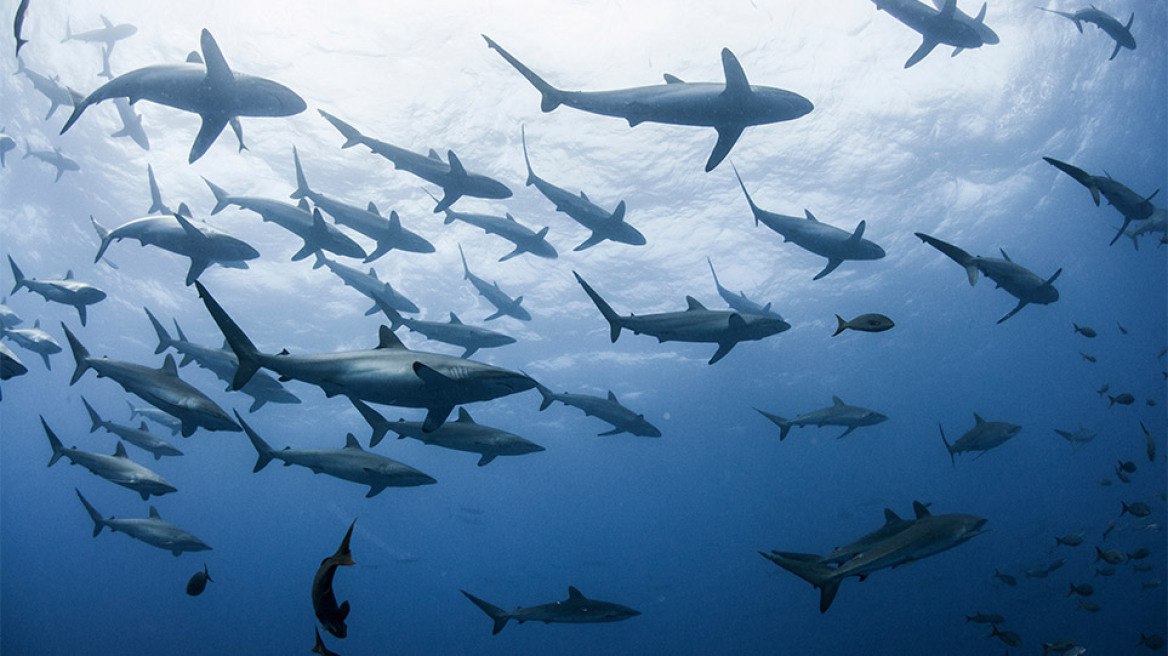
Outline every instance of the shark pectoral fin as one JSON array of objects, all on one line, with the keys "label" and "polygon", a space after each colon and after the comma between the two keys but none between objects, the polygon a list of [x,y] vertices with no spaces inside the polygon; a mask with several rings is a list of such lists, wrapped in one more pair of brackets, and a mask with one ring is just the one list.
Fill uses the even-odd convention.
[{"label": "shark pectoral fin", "polygon": [[442,406],[434,406],[427,409],[427,414],[423,423],[422,429],[424,433],[430,433],[436,430],[442,426],[453,409],[453,405],[446,405]]},{"label": "shark pectoral fin", "polygon": [[608,431],[603,432],[596,434],[599,436],[609,436],[619,434],[625,432],[625,430],[617,427],[615,427]]},{"label": "shark pectoral fin", "polygon": [[489,321],[506,316],[506,312],[500,310],[483,319],[485,321]]},{"label": "shark pectoral fin", "polygon": [[922,43],[906,62],[904,66],[906,69],[914,65],[920,61],[925,57],[937,46],[939,42],[925,37]]},{"label": "shark pectoral fin", "polygon": [[959,54],[965,49],[961,47],[956,47],[952,53],[951,52],[951,57],[955,57]]},{"label": "shark pectoral fin", "polygon": [[1109,56],[1109,61],[1113,60],[1117,55],[1122,47],[1122,44],[1118,41],[1117,41],[1113,51],[1110,57]]},{"label": "shark pectoral fin", "polygon": [[190,266],[187,275],[185,283],[189,287],[196,280],[210,264],[210,260],[192,258]]},{"label": "shark pectoral fin", "polygon": [[487,465],[496,458],[496,454],[482,454],[480,459],[476,465],[480,467]]},{"label": "shark pectoral fin", "polygon": [[724,126],[716,128],[718,135],[717,141],[705,166],[705,171],[709,172],[716,168],[720,163],[728,154],[744,130],[743,126]]},{"label": "shark pectoral fin", "polygon": [[838,436],[837,435],[837,439],[840,439],[846,436],[855,430],[856,426],[851,426],[846,429],[843,433]]},{"label": "shark pectoral fin", "polygon": [[717,362],[730,352],[731,349],[735,346],[737,342],[730,341],[732,342],[720,342],[717,350],[708,362],[711,365]]},{"label": "shark pectoral fin", "polygon": [[304,246],[291,257],[291,261],[299,261],[306,258],[319,250],[315,245],[305,242]]},{"label": "shark pectoral fin", "polygon": [[200,129],[191,148],[188,159],[188,163],[192,163],[204,155],[228,123],[228,117],[208,115],[202,115],[203,122]]},{"label": "shark pectoral fin", "polygon": [[836,269],[844,261],[841,259],[829,259],[824,269],[815,276],[814,275],[813,280],[818,280],[824,277]]},{"label": "shark pectoral fin", "polygon": [[593,231],[592,235],[573,249],[575,252],[581,251],[596,245],[604,241],[605,237]]},{"label": "shark pectoral fin", "polygon": [[1029,303],[1021,299],[1017,305],[1017,306],[996,322],[996,323],[1000,324],[1012,317],[1024,307]]}]

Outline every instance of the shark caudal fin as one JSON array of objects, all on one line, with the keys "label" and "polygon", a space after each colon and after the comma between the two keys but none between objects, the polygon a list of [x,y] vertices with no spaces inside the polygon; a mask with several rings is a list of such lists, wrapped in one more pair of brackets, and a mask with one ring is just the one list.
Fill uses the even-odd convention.
[{"label": "shark caudal fin", "polygon": [[148,165],[148,180],[151,198],[151,205],[147,211],[148,215],[157,213],[170,214],[171,210],[165,205],[161,198],[161,194],[151,165]]},{"label": "shark caudal fin", "polygon": [[976,259],[967,252],[953,245],[920,232],[914,234],[924,242],[935,248],[965,268],[971,286],[975,285],[978,279],[979,272],[977,266]]},{"label": "shark caudal fin", "polygon": [[737,180],[743,192],[751,210],[755,220],[755,226],[759,225],[759,219],[763,211],[754,203],[741,178],[732,161],[731,166]]},{"label": "shark caudal fin", "polygon": [[195,281],[195,285],[198,292],[213,319],[219,327],[230,347],[239,360],[238,368],[232,382],[232,390],[238,390],[244,386],[260,368],[259,358],[260,354],[252,342],[200,282]]},{"label": "shark caudal fin", "polygon": [[460,590],[463,594],[485,613],[495,622],[492,631],[492,635],[498,634],[504,627],[510,618],[507,612],[496,606],[474,596],[464,590]]},{"label": "shark caudal fin", "polygon": [[210,213],[212,215],[216,214],[231,204],[230,196],[225,190],[209,181],[204,177],[203,179],[214,195],[216,203]]},{"label": "shark caudal fin", "polygon": [[91,222],[99,238],[100,242],[99,249],[93,263],[99,262],[110,244],[111,240],[110,231],[98,222],[93,215],[90,215]]},{"label": "shark caudal fin", "polygon": [[382,441],[389,430],[391,426],[390,422],[384,418],[381,414],[362,401],[353,397],[349,397],[351,402],[361,415],[371,427],[372,433],[369,444],[370,448],[375,447]]},{"label": "shark caudal fin", "polygon": [[86,410],[91,420],[92,424],[91,428],[89,432],[92,433],[96,431],[103,426],[104,422],[96,411],[82,395],[81,399]]},{"label": "shark caudal fin", "polygon": [[294,163],[297,186],[296,190],[290,194],[290,198],[299,199],[311,196],[312,192],[306,180],[298,154],[297,148],[294,145],[293,149]]},{"label": "shark caudal fin", "polygon": [[337,129],[346,140],[341,146],[343,149],[364,143],[366,137],[353,126],[323,110],[318,110],[319,114]]},{"label": "shark caudal fin", "polygon": [[541,104],[541,109],[544,113],[554,111],[564,100],[565,92],[552,86],[515,58],[486,35],[482,35],[489,48],[496,50],[504,60],[510,64],[540,92],[542,97]]},{"label": "shark caudal fin", "polygon": [[21,271],[10,254],[8,258],[13,275],[15,283],[10,293],[13,294],[22,287],[26,286],[26,279]]},{"label": "shark caudal fin", "polygon": [[47,466],[51,467],[54,464],[65,454],[65,448],[57,436],[48,425],[43,416],[41,416],[40,421],[51,445],[52,453],[51,458]]},{"label": "shark caudal fin", "polygon": [[253,473],[262,470],[273,458],[274,451],[269,444],[260,437],[243,419],[238,412],[233,410],[238,421],[257,452],[257,461],[253,469]]},{"label": "shark caudal fin", "polygon": [[93,533],[93,537],[97,537],[106,525],[106,520],[103,519],[100,514],[85,498],[80,492],[80,491],[75,488],[75,492],[81,501],[90,517],[95,524]]},{"label": "shark caudal fin", "polygon": [[[144,309],[156,333],[158,340],[158,345],[155,349],[154,354],[161,354],[167,349],[174,345],[174,341],[164,327],[152,313],[149,309],[144,307]],[[187,364],[184,358],[184,364]]]},{"label": "shark caudal fin", "polygon": [[612,342],[616,342],[621,332],[622,326],[620,318],[615,312],[583,279],[580,275],[573,270],[573,274],[578,282],[593,301],[609,324],[610,328],[610,337]]},{"label": "shark caudal fin", "polygon": [[836,330],[832,336],[836,336],[843,332],[848,326],[848,322],[841,317],[840,315],[836,314],[838,325]]},{"label": "shark caudal fin", "polygon": [[542,412],[548,408],[555,400],[554,393],[548,388],[537,382],[535,387],[541,396],[541,402],[539,410]]},{"label": "shark caudal fin", "polygon": [[1101,202],[1099,189],[1093,181],[1093,177],[1085,171],[1079,168],[1064,162],[1048,157],[1043,157],[1043,160],[1065,173],[1071,177],[1090,191],[1094,202],[1098,207]]},{"label": "shark caudal fin", "polygon": [[529,186],[535,183],[537,177],[534,173],[530,163],[525,138],[525,126],[521,125],[521,141],[527,173],[527,177],[525,185]]},{"label": "shark caudal fin", "polygon": [[943,431],[943,427],[939,423],[939,428],[942,439],[945,446],[951,458],[952,463],[955,468],[955,460],[954,451],[952,447],[948,441]]},{"label": "shark caudal fin", "polygon": [[821,595],[820,604],[820,612],[825,613],[832,603],[838,592],[841,579],[834,576],[835,570],[813,559],[804,557],[791,557],[794,555],[770,554],[759,552],[763,557],[808,582],[820,590]]},{"label": "shark caudal fin", "polygon": [[790,421],[785,418],[755,408],[755,410],[772,422],[780,428],[780,441],[784,440],[787,437],[792,425]]},{"label": "shark caudal fin", "polygon": [[75,370],[70,381],[71,386],[90,368],[89,359],[89,353],[86,349],[67,327],[63,322],[61,325],[71,349],[75,362]]}]

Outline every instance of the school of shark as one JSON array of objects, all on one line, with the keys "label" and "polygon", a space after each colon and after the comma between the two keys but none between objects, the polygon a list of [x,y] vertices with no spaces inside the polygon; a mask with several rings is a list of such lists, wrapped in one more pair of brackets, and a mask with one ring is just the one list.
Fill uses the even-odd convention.
[{"label": "school of shark", "polygon": [[[875,127],[853,128],[854,112],[807,40],[777,68],[760,42],[655,42],[622,53],[623,28],[590,42],[604,57],[567,58],[552,29],[528,33],[486,20],[479,30],[441,35],[467,48],[457,71],[427,70],[452,96],[445,107],[343,87],[308,56],[279,58],[266,39],[311,39],[332,60],[407,57],[386,37],[373,55],[337,31],[273,36],[275,31],[125,22],[36,0],[11,5],[10,95],[0,107],[0,211],[9,284],[0,305],[0,399],[5,447],[36,451],[35,475],[59,493],[37,508],[38,521],[97,554],[183,568],[122,611],[164,626],[175,621],[145,599],[174,597],[191,606],[234,598],[238,609],[273,595],[297,610],[274,629],[310,654],[364,653],[403,604],[397,575],[428,590],[408,601],[450,626],[433,653],[594,653],[713,653],[702,643],[633,636],[685,600],[681,628],[709,609],[807,636],[773,651],[844,654],[826,622],[883,614],[902,633],[917,629],[907,590],[977,605],[927,622],[945,643],[882,632],[849,653],[1109,654],[1163,652],[1165,589],[1166,358],[1164,152],[1105,158],[1066,137],[1069,130],[1150,132],[1165,146],[1163,111],[1134,126],[1099,115],[1015,147],[1008,106],[979,95],[963,111],[928,123],[906,108],[903,127],[924,145],[913,155]],[[1016,51],[1021,24],[1057,37],[1082,74],[1164,78],[1165,10],[1123,0],[1078,8],[1069,0],[1022,8],[996,0],[849,0],[856,17],[833,27],[856,43],[854,57],[892,81],[942,72],[944,102],[962,102],[961,76],[986,75],[986,55]],[[4,450],[4,574],[28,567],[8,542],[35,529],[10,518],[31,467]],[[823,162],[865,148],[883,151],[847,190],[802,192],[791,171],[830,184]],[[1022,172],[1043,193],[1014,199],[1031,209],[980,230],[992,198],[1021,188],[976,169],[987,161]],[[416,555],[393,545],[405,535],[434,533],[437,508],[475,538]],[[649,533],[674,513],[704,540],[702,561],[725,560],[705,574],[674,562],[695,545]],[[567,540],[538,536],[560,520],[605,537],[613,551],[591,559]],[[14,632],[23,584],[5,582],[3,648],[19,651],[31,629]],[[940,156],[957,123],[981,125],[987,152]],[[914,158],[943,172],[930,179],[881,178],[881,167]],[[1018,105],[1054,114],[1049,93],[1002,86]],[[242,569],[290,582],[288,594],[248,588]],[[500,130],[474,118],[480,93],[508,120]],[[725,653],[764,653],[758,644],[717,630]],[[294,550],[296,568],[270,566],[259,545]],[[734,530],[702,527],[705,505],[736,519]],[[417,569],[450,548],[474,565]],[[421,129],[440,110],[462,117],[444,134]],[[945,204],[923,207],[921,189],[949,185]],[[729,572],[757,581],[760,589],[737,598]],[[766,17],[801,2],[727,10]],[[799,26],[769,23],[772,39],[798,39]],[[621,624],[616,627],[504,628],[510,624]],[[1098,83],[1073,79],[1075,97],[1101,95]],[[1042,629],[1021,609],[1051,603]],[[832,148],[812,153],[811,133],[831,133]],[[101,582],[73,580],[82,598],[100,594]],[[824,82],[774,73],[809,66]],[[1126,309],[1130,312],[1095,312],[1093,295]],[[256,538],[246,549],[226,538],[241,528]],[[1049,492],[1068,500],[1054,509],[1034,500]],[[1059,473],[1064,458],[1094,477]],[[241,508],[272,519],[248,527]],[[425,67],[426,52],[409,52],[409,67]],[[51,70],[66,50],[77,66]],[[993,360],[994,374],[961,364]]]}]

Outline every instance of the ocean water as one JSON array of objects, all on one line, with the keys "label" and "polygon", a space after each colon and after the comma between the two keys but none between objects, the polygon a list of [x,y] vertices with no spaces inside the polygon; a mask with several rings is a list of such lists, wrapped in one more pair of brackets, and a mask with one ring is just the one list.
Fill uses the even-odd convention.
[{"label": "ocean water", "polygon": [[[348,637],[324,639],[339,654],[1038,654],[1042,643],[1069,637],[1093,654],[1145,654],[1139,635],[1167,635],[1165,578],[1166,274],[1162,233],[1108,245],[1122,217],[1041,157],[1061,159],[1148,196],[1168,184],[1166,4],[1120,0],[1099,8],[1132,23],[1138,46],[1110,60],[1111,38],[1022,2],[991,2],[985,19],[1002,41],[952,57],[946,45],[904,70],[920,36],[864,0],[711,3],[615,2],[367,3],[32,3],[25,23],[24,64],[85,94],[102,84],[100,46],[60,38],[102,25],[99,15],[139,28],[110,53],[112,73],[184,59],[208,28],[234,71],[271,78],[297,91],[309,109],[289,118],[242,118],[245,152],[227,129],[199,161],[186,163],[199,120],[170,107],[138,102],[150,150],[121,137],[113,103],[94,105],[62,136],[67,107],[44,119],[49,103],[23,75],[0,75],[0,123],[17,144],[0,173],[0,243],[30,278],[53,279],[68,270],[108,292],[82,327],[74,310],[20,290],[4,302],[66,346],[47,370],[37,355],[12,345],[30,372],[0,385],[0,651],[6,654],[309,654],[313,644],[312,576],[354,519],[353,566],[337,571],[334,590],[352,605]],[[128,424],[126,404],[147,405],[89,372],[73,385],[63,323],[96,355],[161,367],[145,306],[194,342],[218,347],[224,338],[185,278],[187,259],[128,241],[113,243],[100,264],[90,216],[109,228],[146,214],[150,164],[166,201],[253,245],[262,255],[246,270],[211,267],[200,278],[263,352],[324,353],[373,347],[383,315],[364,316],[368,301],[310,259],[292,263],[300,239],[235,207],[214,215],[205,178],[235,194],[284,199],[294,190],[293,145],[313,189],[361,207],[371,201],[435,245],[431,255],[392,251],[370,265],[437,322],[450,314],[516,337],[517,344],[479,351],[472,359],[526,372],[554,391],[615,396],[662,430],[662,437],[597,436],[608,424],[557,403],[541,413],[535,390],[468,407],[476,421],[519,434],[547,450],[475,467],[477,456],[390,437],[372,450],[433,475],[438,484],[365,495],[365,487],[275,463],[253,474],[256,453],[242,433],[200,431],[185,439],[151,427],[186,453],[159,461],[130,446],[129,457],[158,471],[179,489],[149,502],[64,461],[46,469],[51,453],[39,416],[70,446],[112,454],[116,438],[90,429],[82,395],[107,419]],[[816,104],[805,118],[747,129],[724,163],[705,174],[713,129],[627,122],[563,107],[543,114],[535,89],[484,43],[485,33],[551,83],[565,89],[602,90],[657,84],[667,72],[688,81],[722,81],[721,48],[733,50],[752,84],[792,89]],[[911,518],[913,500],[987,519],[986,532],[951,550],[844,585],[826,614],[812,586],[758,556],[772,549],[823,554],[882,525],[884,507]],[[515,194],[504,201],[461,198],[454,210],[513,216],[536,231],[546,225],[560,257],[499,260],[511,245],[431,211],[438,188],[345,141],[316,111],[326,110],[370,136],[417,152],[454,150],[468,169],[502,180]],[[578,271],[621,315],[683,310],[686,295],[721,310],[706,257],[724,285],[774,307],[793,327],[780,335],[741,344],[711,367],[712,344],[665,343],[627,332],[611,344],[606,323],[571,274]],[[253,401],[192,364],[180,376],[247,420],[275,449],[341,447],[348,432],[367,445],[370,429],[348,402],[299,381],[284,385],[303,402],[246,411]],[[853,230],[861,219],[886,258],[845,264],[818,281],[824,261],[754,223],[730,163],[760,208]],[[1044,279],[1061,269],[1056,304],[1030,306],[998,326],[1016,300],[984,278],[971,288],[962,268],[912,235],[922,231],[985,257],[1005,252]],[[525,183],[521,125],[535,173],[610,210],[622,199],[647,245],[603,244],[574,253],[588,234]],[[568,586],[643,613],[619,624],[509,624],[499,635],[460,589],[507,609],[566,599]],[[214,548],[178,556],[108,531],[95,538],[75,487],[106,517],[146,517],[150,507]],[[754,408],[789,417],[830,405],[833,395],[890,417],[838,440],[839,428],[794,427],[787,439]],[[937,426],[953,439],[973,426],[973,414],[1023,426],[1018,436],[981,456],[947,457]],[[533,320],[482,320],[494,311],[462,277],[461,244],[472,272],[523,298]],[[1113,577],[1098,576],[1095,549],[1150,550],[1148,573],[1123,562]],[[833,334],[835,317],[885,313],[897,323],[890,332]],[[81,165],[54,184],[52,168],[24,155],[26,140],[34,150],[58,148]],[[966,616],[998,612],[1024,645],[1010,649]],[[399,329],[408,348],[457,355],[461,350]],[[184,594],[185,581],[206,563],[213,581],[199,598]],[[1055,431],[1084,427],[1099,437],[1074,451]],[[1090,613],[1067,590],[1085,582],[1095,587]],[[377,406],[390,419],[422,420],[422,410]],[[1136,402],[1112,406],[1097,391],[1105,384]],[[1063,558],[1066,564],[1043,579],[1022,574]],[[1136,500],[1152,507],[1145,519],[1119,513]],[[1127,484],[1115,477],[1118,460],[1138,465]],[[1080,547],[1056,546],[1055,537],[1083,532]],[[1141,421],[1160,449],[1149,463]],[[18,70],[6,36],[2,68]],[[1019,578],[1014,588],[993,577],[995,569]],[[1095,328],[1092,340],[1073,332],[1072,323]]]}]

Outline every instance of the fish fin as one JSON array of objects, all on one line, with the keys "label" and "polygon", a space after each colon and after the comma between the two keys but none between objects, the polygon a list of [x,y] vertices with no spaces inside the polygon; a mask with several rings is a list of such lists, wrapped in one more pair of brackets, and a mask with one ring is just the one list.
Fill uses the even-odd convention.
[{"label": "fish fin", "polygon": [[925,37],[922,43],[906,62],[904,66],[906,69],[916,64],[929,54],[939,43],[938,41]]},{"label": "fish fin", "polygon": [[744,130],[743,126],[716,126],[718,138],[705,166],[705,171],[709,172],[716,168],[729,153]]},{"label": "fish fin", "polygon": [[813,277],[813,280],[818,280],[829,274],[837,268],[845,260],[839,259],[832,259],[830,257],[824,269],[820,271],[817,275]]},{"label": "fish fin", "polygon": [[204,155],[228,123],[228,117],[207,114],[202,116],[202,125],[192,145],[188,158],[188,163],[192,163]]},{"label": "fish fin", "polygon": [[496,454],[482,454],[481,457],[477,463],[477,466],[481,467],[487,465],[497,457]]},{"label": "fish fin", "polygon": [[836,330],[833,334],[833,337],[838,335],[848,328],[848,322],[843,319],[840,315],[836,314],[835,317],[837,318],[838,326]]}]

